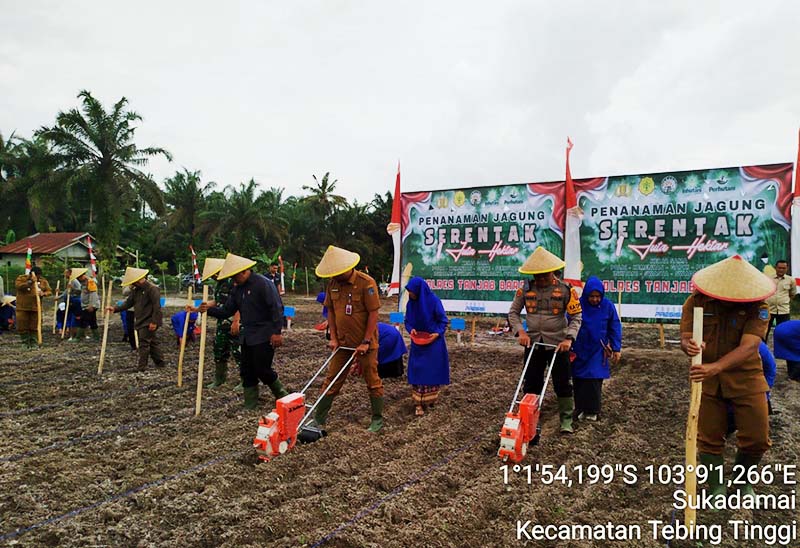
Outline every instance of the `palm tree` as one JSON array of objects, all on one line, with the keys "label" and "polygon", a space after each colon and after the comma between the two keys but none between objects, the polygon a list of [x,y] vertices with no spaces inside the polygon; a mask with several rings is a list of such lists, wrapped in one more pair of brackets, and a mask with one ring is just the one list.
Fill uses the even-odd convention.
[{"label": "palm tree", "polygon": [[302,189],[310,192],[310,196],[303,198],[312,205],[323,221],[328,219],[331,214],[338,208],[346,205],[348,201],[344,197],[333,193],[338,180],[329,181],[330,172],[326,172],[322,179],[318,180],[316,176],[312,175],[315,182],[315,186],[304,185]]},{"label": "palm tree", "polygon": [[97,218],[98,237],[107,249],[113,249],[119,239],[120,221],[122,216],[121,207],[132,207],[139,197],[158,215],[165,213],[162,192],[150,176],[141,171],[151,157],[162,155],[171,161],[171,156],[165,149],[153,147],[139,149],[134,142],[136,123],[143,119],[135,112],[127,109],[128,102],[125,97],[120,99],[109,112],[86,89],[77,95],[82,101],[81,110],[75,109],[58,113],[55,127],[42,127],[36,134],[48,140],[63,157],[65,162],[64,169],[68,171],[74,184],[84,191],[84,196],[90,211],[90,221]]},{"label": "palm tree", "polygon": [[190,242],[195,242],[198,235],[198,229],[200,222],[200,215],[205,208],[208,194],[214,189],[216,183],[210,182],[203,185],[200,171],[190,171],[184,167],[183,172],[178,172],[172,177],[165,180],[165,189],[164,199],[169,211],[167,215],[167,226],[169,230],[187,235]]}]

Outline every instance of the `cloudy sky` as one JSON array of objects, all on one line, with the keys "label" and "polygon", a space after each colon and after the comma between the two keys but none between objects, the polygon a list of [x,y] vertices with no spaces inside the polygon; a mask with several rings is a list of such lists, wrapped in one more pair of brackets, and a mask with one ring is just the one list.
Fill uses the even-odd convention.
[{"label": "cloudy sky", "polygon": [[287,194],[300,195],[313,174],[331,172],[344,196],[362,201],[393,188],[397,160],[401,159],[403,191],[563,179],[565,137],[570,134],[574,142],[572,173],[580,177],[794,161],[800,120],[800,3],[796,1],[526,1],[379,1],[311,0],[300,2],[141,1],[135,2],[0,0],[0,133],[28,136],[39,126],[52,123],[56,113],[78,105],[76,94],[85,88],[109,106],[123,95],[145,119],[137,135],[138,146],[162,146],[174,154],[174,163],[155,162],[149,167],[158,181],[184,166],[223,186],[253,178],[265,187],[285,187]]}]

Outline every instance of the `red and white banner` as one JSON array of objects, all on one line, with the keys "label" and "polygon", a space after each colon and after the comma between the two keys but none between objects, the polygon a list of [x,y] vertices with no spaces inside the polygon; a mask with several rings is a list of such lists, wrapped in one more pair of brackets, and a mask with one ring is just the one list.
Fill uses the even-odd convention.
[{"label": "red and white banner", "polygon": [[90,261],[90,271],[92,279],[96,279],[98,271],[97,266],[96,257],[94,253],[93,248],[91,237],[87,236],[87,242],[88,250]]},{"label": "red and white banner", "polygon": [[398,166],[390,222],[387,226],[387,233],[392,236],[394,254],[392,274],[388,291],[388,296],[397,295],[400,291],[400,271],[401,249],[401,206],[400,183],[400,164],[398,160]]}]

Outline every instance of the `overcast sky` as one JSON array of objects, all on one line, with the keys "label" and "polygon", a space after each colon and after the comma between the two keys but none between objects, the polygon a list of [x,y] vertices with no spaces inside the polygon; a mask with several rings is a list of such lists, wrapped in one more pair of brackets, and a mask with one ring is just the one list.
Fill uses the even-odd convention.
[{"label": "overcast sky", "polygon": [[122,96],[145,118],[137,134],[138,146],[162,146],[174,154],[174,163],[156,161],[149,166],[158,182],[184,166],[223,186],[253,178],[264,187],[286,187],[285,195],[300,195],[303,184],[314,184],[311,175],[331,171],[341,195],[364,201],[393,188],[397,162],[401,160],[403,191],[557,180],[564,177],[564,145],[567,134],[573,139],[572,175],[582,177],[794,161],[800,120],[800,1],[696,1],[414,1],[140,1],[135,2],[0,0],[0,133],[28,136],[39,126],[53,123],[56,113],[78,105],[77,92],[87,88],[108,107]]}]

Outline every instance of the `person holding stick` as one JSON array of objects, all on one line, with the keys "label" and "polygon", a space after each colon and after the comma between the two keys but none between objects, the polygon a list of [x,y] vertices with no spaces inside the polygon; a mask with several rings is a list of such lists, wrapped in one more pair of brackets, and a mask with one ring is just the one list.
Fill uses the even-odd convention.
[{"label": "person holding stick", "polygon": [[165,364],[157,333],[158,328],[162,326],[162,313],[160,303],[160,288],[146,279],[149,270],[131,267],[127,267],[122,282],[122,287],[131,286],[131,291],[124,302],[120,305],[106,308],[109,311],[115,313],[133,308],[135,309],[135,329],[139,339],[138,358],[138,371],[144,371],[147,366],[149,357],[152,357],[155,367],[162,368]]},{"label": "person holding stick", "polygon": [[65,289],[60,298],[65,304],[65,315],[62,326],[62,338],[68,328],[69,330],[69,336],[68,341],[75,342],[78,340],[78,328],[81,322],[82,305],[81,302],[82,284],[78,279],[79,276],[85,274],[87,268],[69,268],[64,271],[64,276],[67,280],[65,284]]},{"label": "person holding stick", "polygon": [[[769,388],[763,372],[759,346],[766,333],[770,315],[766,299],[776,292],[775,283],[736,254],[698,271],[692,278],[695,290],[684,303],[680,322],[682,351],[690,357],[702,354],[702,363],[691,367],[689,375],[692,381],[703,383],[697,429],[697,444],[700,463],[709,469],[708,486],[713,497],[725,497],[727,490],[723,475],[725,437],[728,429],[727,404],[732,404],[737,427],[737,452],[734,463],[749,471],[756,467],[770,446],[767,394]],[[703,341],[694,341],[692,333],[693,311],[695,307],[703,307]],[[741,485],[742,494],[753,494],[752,484]]]},{"label": "person holding stick", "polygon": [[282,345],[283,305],[275,285],[262,276],[252,271],[256,261],[228,253],[216,280],[232,278],[235,285],[224,305],[220,306],[214,301],[204,302],[196,309],[187,306],[190,311],[207,312],[210,316],[220,319],[231,318],[238,310],[241,318],[239,341],[241,345],[241,373],[243,381],[244,405],[246,409],[254,409],[258,407],[259,381],[268,386],[276,399],[289,395],[272,366],[275,349]]},{"label": "person holding stick", "polygon": [[41,301],[36,297],[48,296],[52,294],[51,289],[46,279],[41,276],[41,267],[33,266],[29,274],[23,274],[17,277],[15,282],[17,306],[17,330],[21,340],[27,349],[37,347],[38,316],[41,306]]},{"label": "person holding stick", "polygon": [[80,339],[89,338],[86,334],[86,329],[91,329],[92,337],[96,340],[100,340],[100,334],[97,322],[97,311],[101,306],[96,280],[91,279],[86,275],[87,269],[75,269],[83,271],[76,279],[81,285],[81,308],[77,338]]},{"label": "person holding stick", "polygon": [[[525,376],[524,393],[540,394],[543,388],[545,372],[555,352],[556,356],[552,372],[554,388],[557,396],[561,433],[573,433],[574,392],[570,379],[570,351],[581,327],[582,319],[582,308],[576,292],[568,283],[556,279],[554,272],[563,268],[566,263],[539,245],[519,269],[520,273],[534,276],[517,291],[508,313],[508,319],[513,331],[518,334],[519,344],[525,347],[523,363],[527,361],[531,348],[531,342],[535,341],[557,346],[555,350],[540,346],[536,347]],[[520,313],[524,306],[527,316],[527,331],[523,327]]]},{"label": "person holding stick", "polygon": [[[232,319],[228,318],[217,319],[217,326],[214,340],[213,351],[215,363],[215,373],[214,380],[205,386],[210,389],[221,386],[227,381],[228,359],[232,356],[237,364],[242,379],[241,353],[239,341],[240,329],[240,313],[236,312]],[[216,281],[214,289],[214,301],[218,307],[224,308],[234,288],[233,278],[218,279],[218,275],[224,264],[224,259],[212,258],[206,258],[202,275],[202,282],[212,278]],[[241,384],[243,390],[243,381]]]}]

